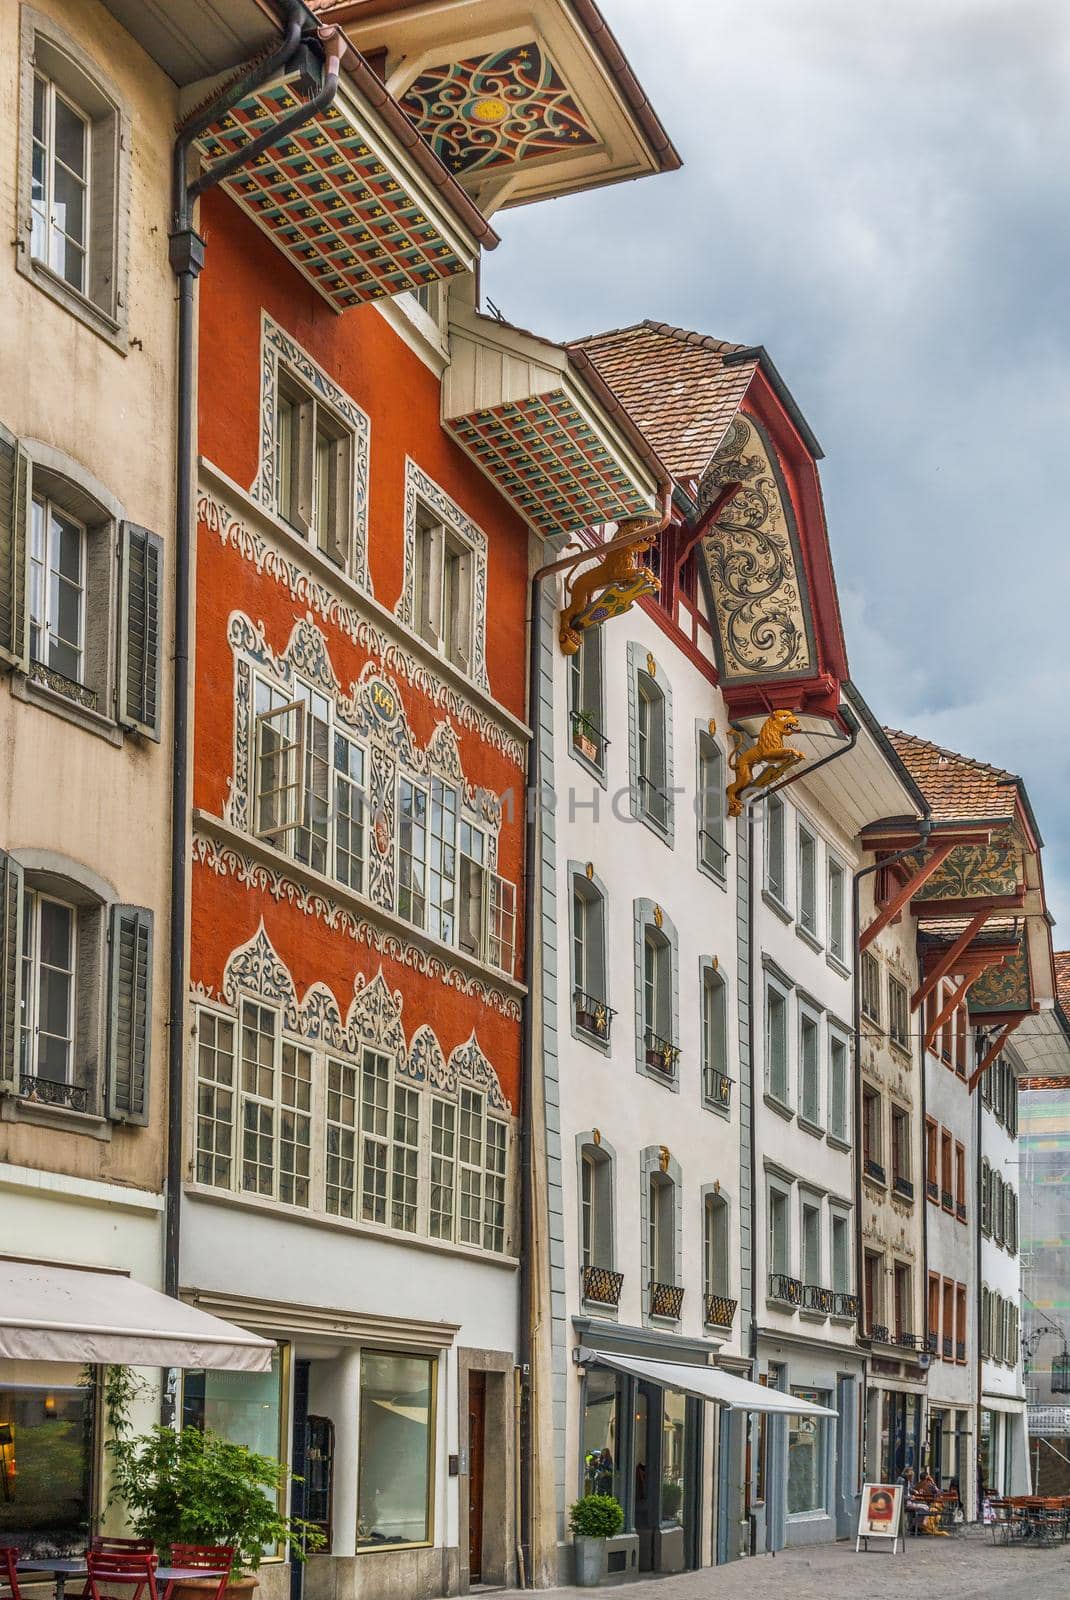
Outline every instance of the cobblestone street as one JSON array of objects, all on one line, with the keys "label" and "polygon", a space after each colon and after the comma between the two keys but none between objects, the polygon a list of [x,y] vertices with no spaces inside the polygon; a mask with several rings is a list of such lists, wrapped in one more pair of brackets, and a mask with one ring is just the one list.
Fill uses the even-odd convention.
[{"label": "cobblestone street", "polygon": [[[1070,1594],[1070,1546],[1040,1549],[994,1547],[987,1533],[972,1531],[952,1540],[911,1539],[905,1552],[894,1557],[883,1551],[855,1555],[853,1542],[784,1551],[775,1557],[759,1557],[722,1567],[674,1577],[652,1579],[620,1586],[630,1600],[786,1600],[946,1600],[983,1600],[1000,1595],[1001,1600],[1037,1600],[1041,1596],[1061,1597]],[[553,1596],[582,1596],[593,1592],[572,1587],[550,1591]],[[520,1591],[509,1591],[508,1600],[519,1600]]]}]

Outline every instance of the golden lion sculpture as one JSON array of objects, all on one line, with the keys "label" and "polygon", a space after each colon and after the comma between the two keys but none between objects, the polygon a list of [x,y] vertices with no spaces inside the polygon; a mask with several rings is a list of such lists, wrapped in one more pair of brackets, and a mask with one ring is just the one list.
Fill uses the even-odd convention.
[{"label": "golden lion sculpture", "polygon": [[[771,714],[763,724],[753,746],[744,750],[745,736],[737,729],[730,730],[734,748],[728,759],[736,778],[726,788],[729,816],[738,817],[743,813],[743,794],[748,788],[768,787],[804,758],[804,753],[784,744],[785,736],[800,731],[800,724],[793,711],[782,709]],[[755,768],[763,769],[755,776]]]}]

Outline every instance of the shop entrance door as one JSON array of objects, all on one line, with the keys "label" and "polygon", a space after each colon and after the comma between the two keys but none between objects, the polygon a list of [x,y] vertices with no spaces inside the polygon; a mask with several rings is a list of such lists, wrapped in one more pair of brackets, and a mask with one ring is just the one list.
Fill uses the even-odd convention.
[{"label": "shop entrance door", "polygon": [[469,1582],[473,1585],[482,1581],[483,1550],[484,1471],[485,1419],[486,1403],[486,1379],[483,1373],[468,1372],[468,1515],[469,1537]]}]

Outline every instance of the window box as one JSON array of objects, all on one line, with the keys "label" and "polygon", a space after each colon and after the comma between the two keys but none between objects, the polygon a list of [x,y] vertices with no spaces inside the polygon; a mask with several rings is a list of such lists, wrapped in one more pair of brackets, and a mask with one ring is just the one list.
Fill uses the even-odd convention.
[{"label": "window box", "polygon": [[602,1042],[609,1043],[612,1020],[616,1013],[601,1000],[577,990],[573,994],[574,1016],[577,1027]]},{"label": "window box", "polygon": [[808,1284],[803,1286],[802,1297],[802,1303],[803,1309],[825,1315],[832,1315],[836,1298],[833,1290]]},{"label": "window box", "polygon": [[582,1268],[582,1297],[585,1302],[618,1307],[623,1283],[623,1274],[604,1267],[589,1265]]},{"label": "window box", "polygon": [[650,1285],[650,1315],[675,1320],[680,1318],[684,1293],[683,1286],[664,1284],[652,1281]]},{"label": "window box", "polygon": [[680,1049],[648,1028],[644,1033],[644,1048],[646,1065],[670,1078],[674,1077]]},{"label": "window box", "polygon": [[593,765],[599,768],[603,765],[605,752],[610,743],[601,732],[590,713],[584,712],[570,712],[573,748]]},{"label": "window box", "polygon": [[769,1278],[769,1299],[797,1307],[801,1305],[803,1286],[800,1280],[783,1273],[772,1273]]},{"label": "window box", "polygon": [[707,1295],[705,1305],[705,1325],[709,1327],[728,1328],[732,1326],[738,1302],[734,1299],[719,1295]]}]

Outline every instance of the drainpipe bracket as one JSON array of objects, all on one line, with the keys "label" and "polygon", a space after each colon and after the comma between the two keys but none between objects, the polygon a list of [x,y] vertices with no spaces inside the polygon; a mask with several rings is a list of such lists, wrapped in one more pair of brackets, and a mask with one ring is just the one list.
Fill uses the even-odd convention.
[{"label": "drainpipe bracket", "polygon": [[205,264],[205,240],[191,227],[175,230],[169,237],[169,261],[175,275],[190,274],[198,277]]}]

